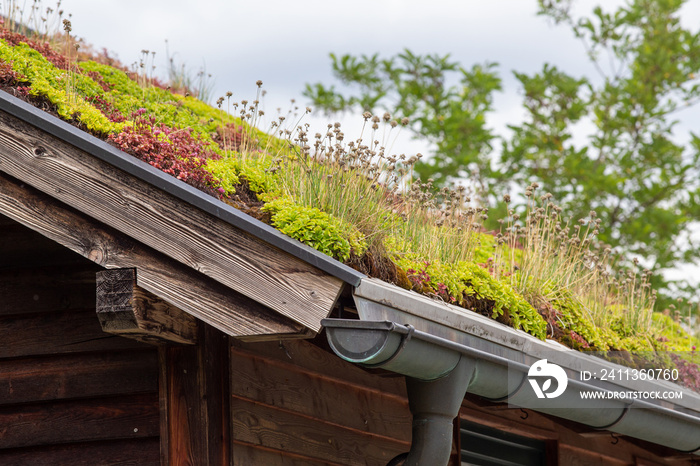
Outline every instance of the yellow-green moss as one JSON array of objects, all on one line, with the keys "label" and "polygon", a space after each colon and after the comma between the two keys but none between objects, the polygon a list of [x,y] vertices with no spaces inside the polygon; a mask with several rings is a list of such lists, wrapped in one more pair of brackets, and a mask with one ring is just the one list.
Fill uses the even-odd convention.
[{"label": "yellow-green moss", "polygon": [[285,234],[306,244],[323,253],[342,261],[349,259],[351,254],[361,255],[367,247],[362,235],[354,227],[339,220],[316,208],[296,205],[291,199],[283,197],[267,202],[262,210],[271,213],[273,226]]}]

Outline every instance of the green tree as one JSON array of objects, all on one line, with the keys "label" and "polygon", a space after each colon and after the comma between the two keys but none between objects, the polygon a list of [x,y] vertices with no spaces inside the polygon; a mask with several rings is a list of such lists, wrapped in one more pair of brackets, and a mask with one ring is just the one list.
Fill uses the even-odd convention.
[{"label": "green tree", "polygon": [[[438,185],[471,176],[475,187],[494,208],[503,192],[521,192],[526,185],[537,181],[544,191],[552,193],[567,215],[581,219],[594,209],[602,220],[601,240],[634,257],[646,258],[656,271],[685,263],[698,262],[700,249],[688,232],[691,224],[700,220],[700,137],[696,134],[673,135],[677,112],[700,101],[700,33],[682,28],[678,13],[685,0],[631,0],[611,13],[597,6],[589,16],[575,17],[572,13],[573,0],[539,0],[539,14],[568,27],[581,41],[600,76],[574,77],[548,63],[536,74],[514,73],[523,90],[526,116],[522,122],[509,126],[511,134],[501,139],[488,129],[487,117],[493,106],[493,93],[500,90],[501,82],[493,64],[475,65],[469,69],[438,55],[419,56],[407,51],[386,60],[373,56],[331,56],[334,74],[342,83],[356,90],[346,95],[322,84],[307,85],[305,93],[317,108],[332,112],[358,108],[371,111],[387,110],[398,116],[411,118],[414,134],[431,142],[435,150],[431,157],[416,168],[422,179],[432,177]],[[575,127],[584,121],[592,128],[583,144],[574,143]],[[456,73],[459,84],[447,85]]]}]

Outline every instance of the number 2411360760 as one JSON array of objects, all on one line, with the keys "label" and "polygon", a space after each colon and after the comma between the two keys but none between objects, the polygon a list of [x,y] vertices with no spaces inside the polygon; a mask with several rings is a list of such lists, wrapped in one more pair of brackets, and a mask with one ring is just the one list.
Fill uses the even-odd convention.
[{"label": "number 2411360760", "polygon": [[581,380],[589,380],[593,379],[598,380],[619,381],[654,380],[678,381],[679,377],[679,373],[677,369],[632,369],[628,368],[610,369],[603,368],[598,371],[588,371],[586,370],[580,371]]}]

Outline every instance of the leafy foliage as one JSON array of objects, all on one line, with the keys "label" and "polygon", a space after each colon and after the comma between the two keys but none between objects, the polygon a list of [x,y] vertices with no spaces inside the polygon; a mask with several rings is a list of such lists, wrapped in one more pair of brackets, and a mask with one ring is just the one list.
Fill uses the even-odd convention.
[{"label": "leafy foliage", "polygon": [[210,194],[220,197],[224,194],[225,190],[206,168],[208,160],[218,158],[216,154],[209,149],[188,129],[173,129],[161,123],[157,123],[155,116],[144,117],[145,109],[136,113],[133,126],[126,126],[123,131],[118,134],[110,136],[110,140],[116,144],[120,149],[132,154],[156,168]]},{"label": "leafy foliage", "polygon": [[360,255],[365,251],[366,245],[361,234],[350,225],[316,208],[295,205],[290,199],[280,198],[266,203],[264,210],[272,213],[272,224],[283,233],[306,244],[323,253],[342,261],[348,260],[351,254]]},{"label": "leafy foliage", "polygon": [[[433,157],[416,165],[416,172],[440,185],[459,179],[471,178],[481,200],[502,212],[506,210],[500,199],[505,192],[522,192],[520,187],[536,182],[560,202],[565,217],[582,218],[594,209],[602,221],[600,239],[634,257],[645,258],[654,271],[700,260],[700,249],[687,229],[700,218],[700,136],[688,133],[688,144],[681,145],[674,136],[675,112],[700,101],[700,33],[683,29],[678,17],[683,0],[633,0],[611,13],[597,6],[590,16],[574,17],[571,12],[572,0],[539,0],[540,14],[566,26],[585,43],[589,58],[601,75],[597,78],[575,77],[548,63],[536,74],[514,73],[523,89],[525,121],[510,126],[511,135],[501,138],[501,151],[496,150],[498,139],[487,126],[487,115],[492,109],[493,94],[501,85],[493,64],[476,65],[467,70],[445,56],[417,55],[407,51],[385,60],[376,56],[331,56],[333,72],[340,82],[356,89],[345,94],[322,84],[307,85],[305,94],[317,106],[329,113],[356,108],[374,111],[382,108],[411,119],[414,134],[433,143]],[[584,144],[577,144],[573,137],[583,122],[592,128]],[[653,278],[657,287],[664,286],[660,273]],[[460,85],[448,86],[457,77]]]}]

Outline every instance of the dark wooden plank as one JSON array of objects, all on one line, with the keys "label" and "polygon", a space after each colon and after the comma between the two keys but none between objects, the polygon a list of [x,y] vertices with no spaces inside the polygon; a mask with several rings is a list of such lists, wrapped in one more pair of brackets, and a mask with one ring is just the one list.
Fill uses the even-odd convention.
[{"label": "dark wooden plank", "polygon": [[0,112],[0,169],[5,172],[92,217],[245,295],[314,331],[320,330],[320,320],[330,312],[343,286],[342,281],[285,252],[262,241],[222,220],[208,214],[143,181],[64,142],[43,132],[5,112]]},{"label": "dark wooden plank", "polygon": [[160,465],[158,454],[158,438],[145,438],[140,439],[113,441],[90,442],[61,445],[4,450],[0,450],[0,463],[4,466],[67,466],[156,466]]},{"label": "dark wooden plank", "polygon": [[132,340],[110,335],[103,332],[94,312],[70,312],[46,313],[22,316],[14,316],[0,317],[0,358],[22,357],[33,355],[41,355],[127,349],[148,347],[148,345]]},{"label": "dark wooden plank", "polygon": [[158,436],[159,430],[158,396],[154,393],[128,396],[121,396],[117,398],[103,398],[11,406],[0,408],[0,449],[88,441],[150,437]]},{"label": "dark wooden plank", "polygon": [[276,407],[369,433],[392,437],[402,441],[410,442],[412,421],[407,399],[402,397],[378,390],[370,385],[365,387],[328,377],[321,373],[315,373],[300,369],[291,363],[279,362],[233,352],[231,364],[231,389],[233,395],[267,405]]},{"label": "dark wooden plank", "polygon": [[227,336],[210,326],[202,325],[199,330],[198,342],[197,346],[181,346],[165,347],[160,349],[161,365],[164,369],[160,395],[160,404],[165,407],[161,414],[161,459],[167,459],[169,465],[185,465],[198,464],[227,465],[230,461],[231,449],[229,407],[230,396],[228,386],[229,345]]},{"label": "dark wooden plank", "polygon": [[286,411],[240,399],[234,398],[232,404],[232,420],[234,441],[263,446],[270,449],[308,456],[317,460],[355,465],[386,466],[387,462],[398,454],[409,450],[410,446],[407,442],[400,442],[385,437],[373,435],[310,418]]},{"label": "dark wooden plank", "polygon": [[135,267],[139,268],[138,285],[189,313],[232,336],[254,339],[297,337],[306,335],[305,328],[219,283],[157,252],[106,226],[7,176],[0,174],[0,211],[18,221],[29,225],[36,231],[105,268],[126,268]]},{"label": "dark wooden plank", "polygon": [[344,463],[320,461],[307,456],[292,453],[288,451],[280,451],[263,448],[244,443],[235,442],[233,449],[233,462],[234,466],[249,466],[253,465],[276,466],[345,466]]},{"label": "dark wooden plank", "polygon": [[0,405],[124,394],[156,391],[158,387],[158,365],[156,348],[147,350],[123,351],[104,353],[63,355],[50,357],[0,360]]},{"label": "dark wooden plank", "polygon": [[194,317],[171,305],[137,285],[137,270],[133,268],[99,271],[96,276],[96,312],[103,331],[149,343],[164,343],[195,344],[197,335],[197,323]]},{"label": "dark wooden plank", "polygon": [[[233,361],[238,357],[236,353],[247,354],[251,356],[267,358],[274,361],[290,363],[310,373],[322,374],[325,378],[330,378],[364,387],[369,387],[387,394],[397,395],[404,399],[408,398],[403,377],[382,377],[369,373],[358,366],[344,361],[334,354],[324,350],[307,341],[295,340],[280,342],[259,342],[251,343],[232,340]],[[316,338],[326,338],[321,335]]]},{"label": "dark wooden plank", "polygon": [[[94,308],[95,272],[96,266],[88,261],[87,266],[62,267],[10,270],[0,270],[0,315],[10,315],[68,310],[90,310]],[[63,248],[54,243],[55,247]]]}]

